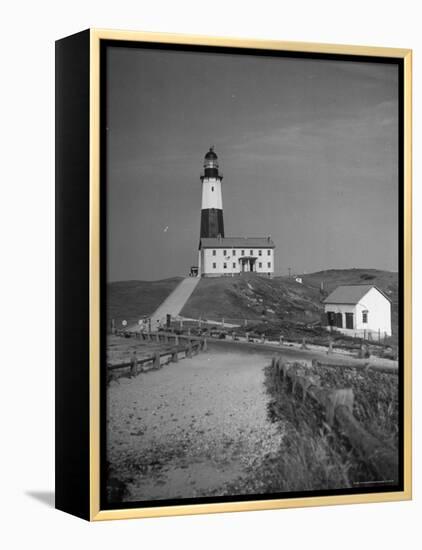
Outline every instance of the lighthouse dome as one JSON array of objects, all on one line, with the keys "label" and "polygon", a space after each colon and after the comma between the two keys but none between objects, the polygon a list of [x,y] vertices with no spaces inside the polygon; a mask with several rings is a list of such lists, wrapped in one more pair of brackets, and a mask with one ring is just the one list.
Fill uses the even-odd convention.
[{"label": "lighthouse dome", "polygon": [[207,160],[215,160],[218,158],[215,152],[214,151],[214,147],[210,147],[209,151],[206,153],[205,158]]}]

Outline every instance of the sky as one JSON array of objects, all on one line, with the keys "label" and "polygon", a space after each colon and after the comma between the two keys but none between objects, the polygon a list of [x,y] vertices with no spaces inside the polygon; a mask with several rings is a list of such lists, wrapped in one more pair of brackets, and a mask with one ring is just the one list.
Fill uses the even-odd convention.
[{"label": "sky", "polygon": [[375,63],[150,50],[133,48],[109,47],[107,51],[107,138],[107,277],[109,281],[138,280],[155,280],[188,274],[191,265],[196,265],[200,226],[201,186],[200,176],[205,153],[214,145],[224,177],[222,186],[225,236],[272,236],[276,246],[275,274],[305,273],[334,268],[374,268],[398,271],[398,70],[396,65]]}]

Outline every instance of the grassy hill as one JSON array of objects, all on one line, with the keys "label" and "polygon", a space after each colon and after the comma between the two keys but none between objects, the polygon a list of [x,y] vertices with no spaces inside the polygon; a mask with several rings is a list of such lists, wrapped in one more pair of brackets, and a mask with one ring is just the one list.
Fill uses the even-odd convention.
[{"label": "grassy hill", "polygon": [[126,281],[109,283],[107,289],[108,294],[107,299],[107,318],[109,322],[114,318],[116,322],[116,326],[120,327],[123,319],[127,320],[129,325],[137,322],[141,317],[151,315],[155,310],[181,281],[181,276],[157,281]]},{"label": "grassy hill", "polygon": [[[398,273],[372,269],[337,269],[302,275],[303,284],[297,283],[293,278],[283,277],[276,277],[272,279],[263,278],[255,274],[245,274],[240,277],[210,278],[202,279],[182,312],[185,317],[219,320],[224,317],[227,322],[240,320],[244,318],[258,321],[275,322],[281,326],[287,326],[316,323],[320,321],[323,308],[322,300],[339,285],[352,284],[373,284],[380,288],[392,301],[392,323],[393,333],[397,333],[398,319]],[[321,292],[321,283],[323,283],[323,292]]]},{"label": "grassy hill", "polygon": [[201,280],[181,314],[187,317],[218,320],[224,317],[227,322],[245,319],[259,320],[264,317],[270,319],[288,319],[292,321],[312,322],[320,319],[319,290],[296,283],[293,279],[283,278],[268,279],[254,274],[246,274],[239,277],[205,278]]},{"label": "grassy hill", "polygon": [[[320,321],[323,308],[322,299],[336,287],[343,284],[374,284],[386,293],[392,301],[392,317],[393,333],[397,333],[398,319],[398,277],[397,273],[372,269],[337,269],[302,275],[303,284],[297,283],[294,279],[286,277],[277,277],[270,279],[253,274],[246,274],[236,277],[207,278],[201,279],[194,292],[181,312],[183,316],[196,319],[200,318],[218,321],[224,318],[226,322],[236,324],[245,319],[273,324],[282,327],[289,327],[312,324]],[[108,319],[115,318],[118,326],[124,318],[130,323],[135,323],[140,317],[150,315],[170,293],[181,280],[180,276],[159,281],[132,281],[113,283],[108,286],[109,294],[107,307]],[[324,292],[319,291],[322,283]]]}]

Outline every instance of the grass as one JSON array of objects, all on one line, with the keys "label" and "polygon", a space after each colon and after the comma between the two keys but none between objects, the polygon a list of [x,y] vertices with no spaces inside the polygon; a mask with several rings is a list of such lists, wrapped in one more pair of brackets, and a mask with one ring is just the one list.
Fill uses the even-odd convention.
[{"label": "grass", "polygon": [[286,320],[308,322],[314,322],[320,319],[321,306],[319,302],[319,292],[314,289],[309,289],[297,283],[292,279],[282,278],[270,279],[253,274],[247,274],[236,277],[202,278],[182,312],[185,317],[219,320],[224,317],[227,322],[247,319],[256,320],[265,319],[275,321]]},{"label": "grass", "polygon": [[116,327],[121,328],[121,320],[127,320],[129,325],[137,322],[140,318],[151,315],[179,283],[182,279],[181,276],[157,281],[126,281],[109,283],[107,287],[107,318],[110,325],[111,319],[115,319],[116,323]]},{"label": "grass", "polygon": [[[271,420],[279,424],[284,433],[283,444],[278,456],[272,458],[265,463],[258,474],[256,482],[261,490],[267,492],[281,492],[327,490],[355,487],[361,482],[378,481],[376,474],[364,460],[358,457],[343,434],[326,424],[322,409],[309,398],[303,403],[284,390],[276,388],[272,367],[267,367],[266,372],[266,384],[270,399],[268,411]],[[333,369],[317,367],[322,387],[352,387],[355,395],[354,414],[366,429],[390,446],[397,449],[398,427],[398,398],[397,377],[374,372],[362,374],[352,369]]]}]

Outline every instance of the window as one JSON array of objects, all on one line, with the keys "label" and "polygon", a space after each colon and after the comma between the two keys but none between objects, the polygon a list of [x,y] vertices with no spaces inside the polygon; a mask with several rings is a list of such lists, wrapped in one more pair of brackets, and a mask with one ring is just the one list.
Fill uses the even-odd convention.
[{"label": "window", "polygon": [[236,256],[236,252],[235,248],[232,252],[232,255],[235,256]]},{"label": "window", "polygon": [[214,187],[212,185],[211,189],[212,193],[214,191]]},{"label": "window", "polygon": [[236,267],[236,263],[234,261],[232,265],[233,269],[237,268]]},{"label": "window", "polygon": [[363,324],[367,324],[368,322],[368,311],[366,310],[365,309],[362,313],[362,322]]},{"label": "window", "polygon": [[244,256],[245,255],[245,251],[243,249],[241,252],[241,256]]},{"label": "window", "polygon": [[250,250],[250,256],[254,255],[253,254],[253,250]]},{"label": "window", "polygon": [[216,250],[213,250],[212,253],[213,256],[216,256]]},{"label": "window", "polygon": [[271,251],[269,248],[267,251],[267,255],[270,256],[271,255]]},{"label": "window", "polygon": [[227,269],[227,263],[224,263],[223,266],[224,269]]},{"label": "window", "polygon": [[259,262],[258,266],[259,264],[259,268],[262,268],[262,262]]},{"label": "window", "polygon": [[217,263],[213,262],[212,266],[215,270],[216,268],[216,264]]},{"label": "window", "polygon": [[268,268],[271,268],[271,262],[268,262],[267,265]]},{"label": "window", "polygon": [[223,255],[226,256],[227,252],[226,250],[223,250]]},{"label": "window", "polygon": [[259,256],[262,256],[262,250],[259,250],[258,253]]}]

